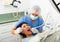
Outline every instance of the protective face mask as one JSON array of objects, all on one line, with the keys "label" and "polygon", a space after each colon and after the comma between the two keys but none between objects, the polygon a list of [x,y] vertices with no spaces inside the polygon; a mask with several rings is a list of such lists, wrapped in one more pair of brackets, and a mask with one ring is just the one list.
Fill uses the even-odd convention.
[{"label": "protective face mask", "polygon": [[32,15],[29,17],[33,20],[35,20],[39,17],[37,15],[36,17]]}]

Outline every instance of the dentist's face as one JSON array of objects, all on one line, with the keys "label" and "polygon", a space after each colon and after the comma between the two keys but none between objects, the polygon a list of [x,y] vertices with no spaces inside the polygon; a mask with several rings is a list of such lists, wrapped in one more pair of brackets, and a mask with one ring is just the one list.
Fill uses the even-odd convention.
[{"label": "dentist's face", "polygon": [[38,12],[33,11],[30,15],[30,17],[32,20],[36,20],[37,19],[39,15]]},{"label": "dentist's face", "polygon": [[39,13],[35,11],[34,11],[30,14],[34,16],[35,16],[35,17],[39,15]]}]

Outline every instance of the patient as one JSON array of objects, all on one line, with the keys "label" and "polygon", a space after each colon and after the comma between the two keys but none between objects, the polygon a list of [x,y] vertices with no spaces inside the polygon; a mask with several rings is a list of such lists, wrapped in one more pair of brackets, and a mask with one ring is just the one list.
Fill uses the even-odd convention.
[{"label": "patient", "polygon": [[[31,40],[34,36],[34,39],[36,39],[36,38],[35,34],[36,35],[32,30],[32,28],[25,22],[23,22],[19,24],[19,28],[15,30],[14,29],[14,34],[19,34],[23,37],[20,38],[20,42],[34,42]],[[39,36],[39,40],[40,42],[40,38]],[[36,40],[33,41],[35,42]],[[35,31],[35,30],[34,29],[34,31]],[[39,33],[39,32],[38,31],[38,33]]]},{"label": "patient", "polygon": [[26,22],[22,22],[20,25],[21,29],[22,27],[22,32],[19,34],[23,37],[22,42],[28,42],[29,39],[31,39],[33,34],[30,27]]},{"label": "patient", "polygon": [[32,32],[29,25],[25,22],[22,22],[20,25],[21,29],[22,27],[22,32],[19,34],[26,35],[23,37],[28,37],[32,35]]},{"label": "patient", "polygon": [[[31,30],[31,28],[26,22],[22,22],[19,26],[22,28],[22,32],[20,34],[23,38],[22,37],[21,42],[40,42],[40,40],[44,39],[48,36],[51,31],[52,30],[48,29],[41,33],[38,33],[38,34],[34,36]],[[60,39],[58,36],[58,41]]]},{"label": "patient", "polygon": [[22,27],[22,32],[20,32],[21,37],[22,35],[22,40],[21,38],[20,42],[40,42],[41,39],[45,37],[46,37],[49,32],[47,31],[40,33],[38,33],[38,34],[34,36],[31,30],[31,28],[26,22],[22,22],[20,25],[21,29]]}]

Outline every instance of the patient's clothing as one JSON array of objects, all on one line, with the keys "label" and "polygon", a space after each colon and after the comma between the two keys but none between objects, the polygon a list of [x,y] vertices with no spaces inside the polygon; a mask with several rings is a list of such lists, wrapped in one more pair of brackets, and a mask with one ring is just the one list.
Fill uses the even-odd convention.
[{"label": "patient's clothing", "polygon": [[26,38],[22,39],[22,42],[29,42],[30,39],[34,37],[33,36]]},{"label": "patient's clothing", "polygon": [[[20,23],[25,22],[29,24],[30,27],[31,25],[31,29],[32,28],[42,25],[44,21],[43,20],[41,17],[38,17],[36,20],[35,19],[33,24],[29,16],[30,15],[27,15],[22,17],[21,17],[18,22],[17,22],[15,26],[17,27],[15,28],[18,28]],[[43,29],[42,27],[44,26],[42,26],[36,29],[40,30],[44,30]]]},{"label": "patient's clothing", "polygon": [[22,39],[22,42],[39,42],[37,41],[41,42],[40,41],[42,34],[40,33],[36,34],[35,36],[33,35],[30,37],[29,37]]},{"label": "patient's clothing", "polygon": [[45,30],[44,32],[36,34],[35,36],[33,35],[30,37],[23,39],[22,42],[40,42],[40,40],[45,40],[46,38],[49,34],[51,32],[49,28],[48,30]]}]

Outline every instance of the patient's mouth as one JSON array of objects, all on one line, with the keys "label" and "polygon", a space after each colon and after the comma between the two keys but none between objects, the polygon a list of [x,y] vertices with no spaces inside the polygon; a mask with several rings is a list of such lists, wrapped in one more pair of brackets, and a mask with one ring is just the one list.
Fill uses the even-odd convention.
[{"label": "patient's mouth", "polygon": [[29,28],[28,31],[31,31]]}]

